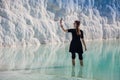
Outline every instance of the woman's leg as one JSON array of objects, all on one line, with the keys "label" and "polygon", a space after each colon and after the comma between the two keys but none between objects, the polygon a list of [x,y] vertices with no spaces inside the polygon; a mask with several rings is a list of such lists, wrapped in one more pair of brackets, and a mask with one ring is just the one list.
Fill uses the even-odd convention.
[{"label": "woman's leg", "polygon": [[75,62],[76,54],[74,53],[72,53],[72,65],[75,66]]},{"label": "woman's leg", "polygon": [[72,65],[75,66],[75,59],[72,59]]},{"label": "woman's leg", "polygon": [[83,57],[81,53],[78,53],[80,62],[80,65],[83,66]]},{"label": "woman's leg", "polygon": [[80,60],[80,65],[83,66],[83,60]]}]

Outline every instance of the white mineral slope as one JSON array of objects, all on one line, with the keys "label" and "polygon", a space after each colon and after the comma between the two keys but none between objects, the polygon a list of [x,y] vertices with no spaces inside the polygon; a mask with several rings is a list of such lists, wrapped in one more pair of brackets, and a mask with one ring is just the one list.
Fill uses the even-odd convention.
[{"label": "white mineral slope", "polygon": [[[97,4],[96,0],[0,0],[0,46],[17,46],[21,45],[24,46],[39,45],[43,43],[59,43],[63,42],[68,41],[71,39],[71,35],[64,33],[60,28],[58,19],[59,20],[62,16],[64,20],[64,26],[67,30],[67,28],[72,28],[74,20],[80,20],[81,22],[81,28],[84,32],[84,35],[86,40],[90,40],[99,39],[99,40],[106,39],[113,39],[120,38],[120,17],[118,8],[120,7],[118,4],[116,7],[115,3],[113,3],[114,7],[108,4],[105,4],[109,10],[109,17],[103,16],[101,16],[100,11],[102,10],[98,10],[95,5]],[[115,0],[110,0],[113,1]],[[86,5],[87,3],[87,7]]]}]

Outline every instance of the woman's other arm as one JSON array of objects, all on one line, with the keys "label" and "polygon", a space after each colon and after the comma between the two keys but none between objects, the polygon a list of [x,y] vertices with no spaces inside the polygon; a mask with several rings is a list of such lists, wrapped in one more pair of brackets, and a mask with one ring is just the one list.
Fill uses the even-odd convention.
[{"label": "woman's other arm", "polygon": [[82,40],[83,46],[84,44],[85,52],[87,50],[86,45],[84,38]]}]

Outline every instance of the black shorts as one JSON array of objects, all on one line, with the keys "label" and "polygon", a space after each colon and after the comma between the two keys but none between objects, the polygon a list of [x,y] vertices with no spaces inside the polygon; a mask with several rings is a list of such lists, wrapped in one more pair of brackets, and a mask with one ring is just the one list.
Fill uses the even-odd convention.
[{"label": "black shorts", "polygon": [[[80,60],[84,60],[83,59],[82,53],[78,53],[78,56]],[[70,53],[72,54],[72,59],[75,59],[76,57],[76,53],[72,53],[74,52]]]}]

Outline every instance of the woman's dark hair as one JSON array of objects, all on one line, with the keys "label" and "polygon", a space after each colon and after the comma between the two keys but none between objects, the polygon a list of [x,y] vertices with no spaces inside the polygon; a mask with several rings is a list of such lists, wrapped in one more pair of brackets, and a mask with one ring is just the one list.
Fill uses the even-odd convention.
[{"label": "woman's dark hair", "polygon": [[76,20],[75,22],[76,24],[76,29],[77,35],[80,35],[80,31],[79,27],[80,25],[80,21]]}]

